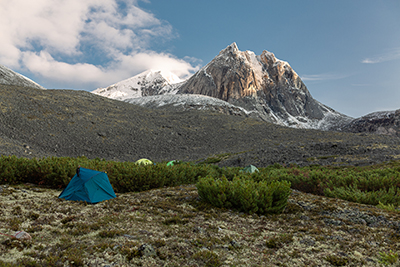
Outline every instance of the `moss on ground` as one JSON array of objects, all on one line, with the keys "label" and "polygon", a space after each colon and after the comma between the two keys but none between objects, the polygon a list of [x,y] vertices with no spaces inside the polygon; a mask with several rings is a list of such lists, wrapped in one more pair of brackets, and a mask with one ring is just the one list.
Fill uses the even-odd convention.
[{"label": "moss on ground", "polygon": [[[377,217],[382,216],[389,222],[397,222],[400,218],[399,212],[376,207],[293,191],[289,199],[289,204],[283,213],[264,216],[245,214],[230,210],[216,208],[199,201],[196,188],[192,185],[158,189],[137,193],[118,194],[118,198],[92,205],[81,202],[72,202],[58,199],[59,190],[52,190],[40,187],[22,185],[14,187],[6,187],[0,197],[1,208],[0,233],[12,234],[17,230],[27,231],[32,237],[32,242],[23,242],[0,235],[0,266],[37,266],[67,264],[71,266],[91,266],[113,264],[120,266],[129,265],[138,266],[161,265],[202,266],[302,266],[307,265],[330,266],[385,266],[385,264],[398,264],[397,253],[400,247],[400,236],[394,224],[366,225],[351,218],[339,217],[351,211]],[[153,256],[144,256],[142,249],[143,245],[150,246],[155,250]]]}]

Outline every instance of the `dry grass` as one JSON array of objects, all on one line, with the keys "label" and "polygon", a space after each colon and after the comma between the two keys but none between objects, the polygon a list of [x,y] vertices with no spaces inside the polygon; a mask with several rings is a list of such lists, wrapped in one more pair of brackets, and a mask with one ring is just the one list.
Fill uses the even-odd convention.
[{"label": "dry grass", "polygon": [[[400,237],[398,229],[383,225],[373,227],[330,216],[326,212],[349,210],[357,210],[376,216],[382,215],[389,221],[399,221],[399,213],[344,201],[306,194],[297,191],[293,191],[284,214],[264,216],[242,214],[234,211],[217,209],[199,201],[197,191],[194,185],[159,189],[138,193],[119,194],[115,199],[93,205],[80,202],[65,201],[57,198],[60,192],[31,185],[22,185],[17,187],[2,186],[3,190],[0,194],[0,233],[12,234],[18,230],[24,230],[32,236],[32,242],[12,240],[5,236],[0,236],[0,266],[83,266],[281,266],[383,266],[384,257],[394,258],[394,265],[398,264],[397,258],[389,256],[399,251]],[[325,222],[328,220],[343,222],[337,225]],[[149,256],[144,255],[147,249]]]}]

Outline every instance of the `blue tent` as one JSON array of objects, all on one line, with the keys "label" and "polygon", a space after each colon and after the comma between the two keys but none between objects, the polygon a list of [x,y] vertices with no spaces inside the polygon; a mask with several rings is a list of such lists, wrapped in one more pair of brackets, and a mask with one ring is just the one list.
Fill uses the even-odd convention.
[{"label": "blue tent", "polygon": [[117,197],[116,196],[106,173],[84,168],[78,168],[76,173],[67,186],[61,193],[58,198],[63,198],[67,200],[81,201],[85,201],[89,203],[95,203],[110,199]]}]

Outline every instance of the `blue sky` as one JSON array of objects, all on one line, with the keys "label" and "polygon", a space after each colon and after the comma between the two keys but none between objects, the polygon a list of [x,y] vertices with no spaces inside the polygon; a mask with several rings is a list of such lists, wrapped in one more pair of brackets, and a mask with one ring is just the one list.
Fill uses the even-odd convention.
[{"label": "blue sky", "polygon": [[47,88],[91,90],[109,85],[135,75],[150,68],[170,70],[183,78],[189,76],[208,62],[230,43],[236,42],[240,50],[250,50],[259,55],[264,50],[273,52],[277,58],[287,61],[300,76],[315,99],[347,115],[358,117],[379,110],[400,109],[400,0],[377,1],[361,0],[270,1],[266,0],[242,1],[231,0],[203,1],[181,0],[152,0],[148,1],[132,0],[40,0],[36,1],[14,0],[1,0],[0,8],[0,63],[32,79]]}]

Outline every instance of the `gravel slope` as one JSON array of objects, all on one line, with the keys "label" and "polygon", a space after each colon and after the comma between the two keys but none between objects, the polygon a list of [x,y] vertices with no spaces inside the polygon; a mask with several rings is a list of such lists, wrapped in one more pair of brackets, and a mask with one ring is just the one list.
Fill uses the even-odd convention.
[{"label": "gravel slope", "polygon": [[98,96],[85,91],[59,90],[41,90],[23,87],[0,85],[0,154],[5,155],[15,155],[21,157],[68,156],[75,157],[84,155],[90,158],[100,158],[123,161],[134,161],[143,157],[158,161],[165,161],[173,159],[199,161],[209,158],[222,166],[244,166],[250,163],[260,167],[276,163],[285,164],[295,163],[299,165],[320,164],[345,164],[364,165],[398,158],[400,154],[400,141],[398,137],[367,134],[356,134],[294,129],[275,125],[239,115],[228,115],[213,111],[177,111],[173,109],[155,110],[141,107],[131,104]]}]

